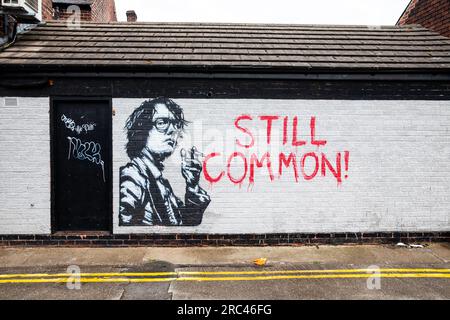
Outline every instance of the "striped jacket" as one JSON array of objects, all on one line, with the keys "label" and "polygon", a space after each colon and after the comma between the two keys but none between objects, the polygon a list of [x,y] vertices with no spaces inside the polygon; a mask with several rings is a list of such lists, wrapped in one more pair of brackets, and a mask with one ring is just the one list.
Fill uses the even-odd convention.
[{"label": "striped jacket", "polygon": [[203,215],[210,202],[210,196],[198,186],[196,190],[186,187],[185,202],[181,201],[174,193],[168,180],[162,177],[162,172],[155,164],[150,154],[146,153],[141,157],[135,158],[125,166],[120,169],[120,201],[119,226],[195,226],[201,224]]}]

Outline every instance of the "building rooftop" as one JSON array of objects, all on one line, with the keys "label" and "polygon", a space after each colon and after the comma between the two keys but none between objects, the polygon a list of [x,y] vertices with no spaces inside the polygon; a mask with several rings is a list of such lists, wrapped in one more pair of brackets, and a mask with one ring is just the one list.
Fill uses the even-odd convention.
[{"label": "building rooftop", "polygon": [[236,24],[199,23],[83,23],[80,29],[70,28],[65,22],[47,22],[19,35],[16,43],[0,53],[0,68],[20,67],[25,68],[38,67],[42,69],[66,68],[107,69],[139,70],[174,69],[178,70],[227,71],[252,70],[268,72],[276,71],[296,72],[385,71],[431,71],[441,72],[450,70],[450,40],[418,25],[396,26],[352,26],[304,25]]}]

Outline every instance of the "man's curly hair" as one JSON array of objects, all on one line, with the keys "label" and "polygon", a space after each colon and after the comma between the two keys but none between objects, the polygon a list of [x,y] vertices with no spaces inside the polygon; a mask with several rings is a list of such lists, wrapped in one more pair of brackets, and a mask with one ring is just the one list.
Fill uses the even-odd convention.
[{"label": "man's curly hair", "polygon": [[153,127],[153,117],[155,113],[156,104],[164,104],[173,115],[175,119],[179,121],[182,131],[188,122],[184,118],[184,114],[181,107],[171,99],[163,97],[159,97],[152,100],[146,100],[137,108],[133,112],[126,121],[125,128],[127,131],[127,135],[128,141],[126,145],[126,152],[130,159],[141,156],[140,155],[146,145],[149,132]]}]

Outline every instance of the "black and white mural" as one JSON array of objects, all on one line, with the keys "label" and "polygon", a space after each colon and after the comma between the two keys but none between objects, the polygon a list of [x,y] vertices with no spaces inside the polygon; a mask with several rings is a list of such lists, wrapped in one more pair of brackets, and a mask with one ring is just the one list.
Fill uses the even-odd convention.
[{"label": "black and white mural", "polygon": [[181,173],[186,183],[186,189],[184,202],[175,194],[169,182],[164,176],[164,163],[176,150],[188,121],[184,119],[183,108],[169,98],[160,97],[155,99],[145,101],[131,113],[126,122],[125,127],[127,138],[125,149],[130,160],[128,164],[120,168],[120,199],[119,226],[196,226],[201,224],[204,212],[210,203],[210,198],[206,191],[200,187],[199,183],[202,170],[201,153],[197,151],[195,146],[187,150],[183,148],[180,150],[181,160]]},{"label": "black and white mural", "polygon": [[[418,219],[429,229],[448,228],[448,207],[435,199],[444,197],[444,191],[448,189],[448,176],[440,178],[450,164],[427,160],[448,159],[442,155],[440,145],[450,134],[443,129],[439,138],[433,136],[438,128],[448,127],[450,113],[448,102],[424,101],[396,101],[261,99],[151,98],[114,98],[113,135],[113,168],[114,232],[120,234],[140,233],[183,234],[226,234],[362,232],[377,230],[415,230]],[[426,158],[414,156],[418,143],[425,148]],[[440,190],[431,197],[423,192],[424,188]],[[429,220],[429,207],[437,215]]]}]

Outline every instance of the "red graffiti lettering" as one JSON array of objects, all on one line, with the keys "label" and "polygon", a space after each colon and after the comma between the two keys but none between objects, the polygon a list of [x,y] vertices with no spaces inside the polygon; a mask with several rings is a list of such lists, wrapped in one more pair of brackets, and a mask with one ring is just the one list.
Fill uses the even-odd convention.
[{"label": "red graffiti lettering", "polygon": [[237,138],[236,140],[236,144],[241,147],[248,148],[250,148],[254,146],[255,140],[252,134],[248,129],[243,127],[239,125],[239,122],[242,120],[252,120],[252,117],[249,115],[241,115],[236,119],[234,124],[236,128],[249,136],[251,140],[250,143],[246,144],[242,144]]},{"label": "red graffiti lettering", "polygon": [[[340,186],[343,179],[348,179],[350,152],[346,151],[336,153],[336,163],[332,164],[324,153],[312,152],[305,148],[301,154],[298,149],[283,151],[274,155],[273,148],[267,148],[272,151],[273,160],[270,152],[265,152],[261,157],[256,151],[248,157],[240,152],[234,152],[227,159],[226,169],[211,175],[211,169],[210,160],[221,155],[220,153],[212,153],[206,156],[203,162],[204,179],[211,184],[221,181],[226,176],[234,184],[242,184],[247,178],[249,185],[254,184],[256,168],[266,168],[269,175],[270,181],[274,181],[274,175],[272,169],[272,164],[276,167],[278,159],[278,177],[281,178],[283,171],[292,170],[294,174],[295,182],[300,182],[300,169],[303,180],[310,181],[317,177],[320,171],[322,177],[334,177]],[[309,128],[309,137],[306,126],[305,134],[301,137],[299,126],[299,116],[294,116],[262,115],[257,117],[259,121],[265,124],[266,136],[265,141],[269,147],[275,138],[274,129],[282,130],[282,141],[283,149],[288,148],[292,140],[292,147],[309,146],[321,147],[327,145],[328,141],[324,139],[319,139],[316,135],[317,124],[316,117],[310,117]],[[247,114],[236,117],[234,125],[242,135],[234,140],[237,147],[249,149],[255,146],[257,136],[252,132],[254,117]],[[247,126],[243,125],[244,121],[248,121]]]},{"label": "red graffiti lettering", "polygon": [[298,147],[298,146],[302,146],[306,144],[306,141],[300,140],[297,139],[298,121],[298,117],[294,117],[293,122],[293,130],[292,145]]},{"label": "red graffiti lettering", "polygon": [[327,166],[328,168],[337,180],[337,181],[339,185],[342,181],[341,176],[341,154],[339,151],[336,156],[336,169],[334,168],[326,157],[322,152],[322,161],[321,172],[323,177],[327,176],[326,175],[326,170]]},{"label": "red graffiti lettering", "polygon": [[[350,153],[349,151],[345,151],[344,154],[345,171],[346,172],[348,173],[349,169],[349,159]],[[348,174],[346,174],[345,177],[346,180],[348,178]]]},{"label": "red graffiti lettering", "polygon": [[325,140],[316,140],[315,136],[316,124],[316,119],[315,117],[311,117],[310,125],[311,131],[311,144],[320,147],[318,146],[323,146],[327,144],[327,141]]},{"label": "red graffiti lettering", "polygon": [[[241,184],[245,178],[247,174],[247,168],[248,170],[247,164],[247,160],[244,154],[243,154],[239,152],[235,152],[228,158],[227,165],[227,173],[229,180],[235,184]],[[244,172],[242,176],[238,179],[235,179],[231,174],[231,163],[235,157],[240,157],[244,162]]]},{"label": "red graffiti lettering", "polygon": [[289,117],[284,117],[283,124],[283,145],[286,145],[288,140],[288,123]]},{"label": "red graffiti lettering", "polygon": [[267,121],[267,144],[270,145],[271,141],[272,121],[277,120],[280,118],[277,116],[261,116],[258,118],[263,121]]},{"label": "red graffiti lettering", "polygon": [[280,153],[279,158],[279,177],[283,176],[282,175],[282,169],[284,164],[285,167],[289,167],[291,163],[293,165],[295,180],[297,183],[299,178],[298,172],[296,156],[294,153],[290,153],[288,158],[286,160],[286,156],[284,153]]},{"label": "red graffiti lettering", "polygon": [[[301,167],[303,176],[305,180],[312,180],[317,175],[319,168],[319,161],[318,156],[313,152],[308,153],[304,154],[301,160]],[[315,162],[315,165],[313,173],[310,175],[306,174],[305,169],[305,164],[306,160],[309,156],[310,157],[314,158]]]},{"label": "red graffiti lettering", "polygon": [[249,182],[252,183],[254,182],[254,177],[255,163],[258,168],[262,168],[264,164],[264,160],[266,160],[268,172],[269,172],[270,179],[273,181],[274,180],[274,176],[272,172],[271,165],[270,153],[268,152],[262,156],[261,160],[258,160],[257,156],[253,153],[250,160],[250,173]]},{"label": "red graffiti lettering", "polygon": [[205,179],[210,183],[216,183],[220,181],[224,175],[225,174],[224,171],[220,171],[222,172],[216,177],[215,178],[210,175],[208,170],[207,168],[207,164],[210,159],[215,157],[220,156],[220,153],[212,153],[208,155],[207,155],[204,160],[203,163],[203,171]]}]

